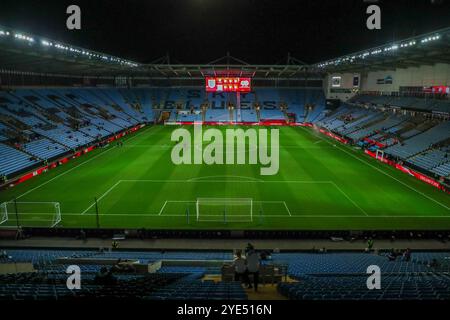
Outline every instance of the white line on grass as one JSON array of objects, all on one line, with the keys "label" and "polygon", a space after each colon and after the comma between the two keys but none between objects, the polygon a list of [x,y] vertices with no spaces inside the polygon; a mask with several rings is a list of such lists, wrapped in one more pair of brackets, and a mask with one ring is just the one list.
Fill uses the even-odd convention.
[{"label": "white line on grass", "polygon": [[187,181],[192,182],[197,181],[204,180],[212,178],[239,178],[246,179],[252,182],[256,181],[260,182],[264,182],[263,180],[251,177],[241,176],[227,176],[221,175],[223,176],[210,176],[198,177],[187,180]]},{"label": "white line on grass", "polygon": [[91,158],[72,168],[66,171],[41,184],[36,187],[31,189],[15,198],[19,199],[40,188],[55,180],[56,179],[61,177],[69,173],[83,165],[92,161],[101,156],[114,149],[114,147],[113,147]]},{"label": "white line on grass", "polygon": [[169,201],[165,201],[165,202],[160,211],[158,215],[161,216],[163,211],[164,211],[165,208],[168,202]]},{"label": "white line on grass", "polygon": [[[339,189],[336,184],[332,181],[288,181],[284,180],[280,181],[272,181],[256,180],[244,181],[240,180],[236,181],[224,180],[207,180],[203,181],[201,180],[196,181],[190,180],[119,180],[96,200],[98,202],[104,198],[122,182],[145,182],[166,183],[170,182],[177,183],[193,183],[204,182],[208,183],[211,182],[215,183],[219,182],[246,183],[290,183],[325,184],[329,184],[333,185]],[[168,203],[196,203],[196,201],[182,200],[166,200],[159,212],[157,216],[161,216],[165,208]],[[285,201],[254,201],[253,203],[257,204],[266,203],[278,203],[283,204],[290,217],[292,215]],[[85,215],[95,204],[94,202],[79,215]],[[174,214],[169,216],[175,216]],[[359,208],[356,204],[354,205]],[[349,200],[353,202],[350,198]]]},{"label": "white line on grass", "polygon": [[[111,148],[89,159],[88,159],[80,164],[66,171],[65,171],[49,180],[41,184],[36,187],[31,189],[15,198],[15,199],[19,199],[40,188],[55,180],[56,179],[61,177],[69,173],[83,165],[90,162],[114,149],[115,149],[115,147],[111,147]],[[139,133],[127,140],[128,141],[129,141],[144,133],[145,128],[143,131]],[[10,200],[13,201],[14,199]]]},{"label": "white line on grass", "polygon": [[292,215],[285,201],[283,201],[283,203],[290,217],[292,217]]},{"label": "white line on grass", "polygon": [[[378,168],[365,160],[364,160],[342,148],[336,145],[336,148],[356,159],[361,162],[364,163],[379,172],[389,177],[408,188],[423,196],[428,199],[445,208],[450,211],[450,208],[444,204],[432,198],[424,193],[405,183],[399,180],[383,170],[379,168]],[[314,135],[320,138],[324,141],[331,145],[333,145],[334,144],[324,138],[320,137],[320,136],[316,134]],[[310,134],[312,134],[311,131]]]},{"label": "white line on grass", "polygon": [[149,180],[145,179],[141,180],[127,180],[120,180],[123,182],[137,182],[160,183],[222,183],[226,182],[239,183],[288,183],[311,184],[333,184],[333,181],[317,181],[303,180],[305,181],[297,180],[240,180],[191,180],[193,179],[187,180]]},{"label": "white line on grass", "polygon": [[[115,188],[121,183],[121,180],[120,180],[110,188],[97,199],[97,203],[98,202],[102,199],[107,195]],[[82,215],[84,214],[93,207],[96,203],[95,201],[93,204],[92,204],[85,210],[81,213]]]},{"label": "white line on grass", "polygon": [[[384,218],[395,219],[400,218],[398,219],[409,218],[407,219],[415,218],[419,218],[423,219],[427,218],[438,219],[450,219],[450,216],[440,216],[418,215],[404,215],[400,216],[384,215],[371,216],[353,215],[310,215],[295,214],[295,212],[292,216],[284,215],[263,215],[264,217],[283,218],[356,218],[369,219],[373,218],[375,219]],[[148,213],[108,213],[106,214],[99,214],[99,216],[134,216],[158,218],[163,218],[167,216],[174,217],[184,217],[187,215],[173,215],[169,214],[160,216],[156,214]],[[20,213],[20,215],[54,215],[54,213]],[[80,213],[62,213],[62,215],[67,216],[80,216]],[[94,213],[88,213],[83,215],[84,217],[93,216],[97,215]]]},{"label": "white line on grass", "polygon": [[361,208],[358,204],[345,193],[334,181],[333,184],[338,190],[357,208],[367,216],[369,216],[365,210]]},{"label": "white line on grass", "polygon": [[[197,201],[187,200],[166,200],[161,209],[158,215],[159,216],[161,216],[167,204],[174,203],[186,203],[188,204],[193,203],[197,203]],[[279,204],[283,204],[285,207],[290,217],[291,215],[290,211],[285,201],[253,201],[253,204],[261,204],[268,203],[272,204],[276,203]],[[163,215],[166,216],[177,216],[179,215],[165,214]],[[239,215],[229,215],[232,216],[238,216],[239,218]],[[205,216],[207,215],[203,215],[201,216]],[[215,215],[213,216],[217,216],[219,215]]]}]

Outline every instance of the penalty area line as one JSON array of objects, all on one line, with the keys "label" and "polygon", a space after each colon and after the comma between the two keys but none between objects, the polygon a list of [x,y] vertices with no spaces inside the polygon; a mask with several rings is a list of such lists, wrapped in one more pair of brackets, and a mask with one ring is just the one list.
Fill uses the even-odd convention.
[{"label": "penalty area line", "polygon": [[[440,216],[418,215],[404,215],[400,216],[384,215],[371,216],[353,215],[306,215],[293,213],[293,216],[283,215],[264,215],[265,217],[276,218],[340,218],[371,219],[389,218],[390,219],[403,219],[405,218],[409,219],[413,218],[426,219],[450,219],[450,216]],[[160,216],[154,213],[109,213],[105,214],[99,214],[99,216],[136,216],[152,218],[177,217],[184,217],[187,215],[177,214],[169,214]],[[65,213],[61,212],[62,216],[80,216],[82,213]],[[96,216],[96,213],[87,213],[82,216]],[[32,215],[36,213],[19,213],[22,215]],[[54,213],[42,213],[42,215],[51,215]]]},{"label": "penalty area line", "polygon": [[[424,193],[418,190],[404,182],[394,177],[385,171],[377,167],[365,160],[361,158],[356,155],[349,152],[336,144],[336,148],[350,156],[363,163],[382,174],[389,177],[394,180],[413,191],[414,191],[419,194],[431,201],[445,208],[445,209],[450,210],[450,208],[444,204],[431,197]],[[333,145],[333,143],[315,133],[314,133],[303,128],[305,132],[306,130],[310,134],[314,136],[318,137],[327,143],[331,145]]]},{"label": "penalty area line", "polygon": [[163,211],[164,211],[164,210],[166,206],[168,201],[165,201],[165,202],[160,211],[158,215],[161,216]]},{"label": "penalty area line", "polygon": [[351,198],[334,182],[333,181],[333,185],[337,188],[339,192],[343,194],[353,205],[367,216],[369,216],[365,210],[363,209]]},{"label": "penalty area line", "polygon": [[[101,200],[107,195],[114,189],[123,181],[121,180],[120,180],[110,188],[97,199],[97,203]],[[86,209],[80,214],[83,215],[94,206],[95,206],[96,202],[95,202],[92,204]]]},{"label": "penalty area line", "polygon": [[292,217],[292,215],[285,201],[283,201],[283,203],[289,215],[289,217]]},{"label": "penalty area line", "polygon": [[[345,218],[368,219],[378,219],[382,218],[395,219],[410,219],[414,218],[423,219],[450,219],[450,216],[445,215],[439,216],[433,215],[433,216],[421,214],[422,215],[403,215],[399,216],[389,215],[372,215],[368,216],[354,215],[327,215],[297,214],[294,212],[292,216],[284,215],[264,215],[265,217],[276,218]],[[167,216],[174,217],[184,217],[187,215],[181,214],[167,214],[160,216],[158,214],[152,213],[146,212],[148,213],[111,213],[99,214],[99,216],[136,216],[152,218],[162,218]],[[46,216],[47,215],[54,215],[54,213],[20,213],[20,215],[35,215],[37,214]],[[83,215],[80,213],[67,213],[61,212],[61,216],[72,216],[74,217]],[[96,213],[87,213],[82,216],[96,216]],[[15,219],[9,219],[12,221]]]}]

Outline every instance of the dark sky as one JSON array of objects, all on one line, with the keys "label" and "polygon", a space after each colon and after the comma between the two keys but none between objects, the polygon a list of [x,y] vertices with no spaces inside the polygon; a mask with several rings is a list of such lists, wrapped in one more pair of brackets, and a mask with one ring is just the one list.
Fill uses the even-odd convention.
[{"label": "dark sky", "polygon": [[[450,0],[378,0],[382,13],[382,31],[368,31],[365,25],[367,17],[365,10],[368,5],[361,0],[298,0],[294,1],[280,0],[96,0],[85,1],[71,0],[35,0],[31,1],[15,0],[0,0],[0,24],[83,47],[108,53],[140,62],[149,62],[169,52],[172,62],[191,63],[205,63],[224,55],[228,51],[234,56],[254,64],[271,64],[287,58],[288,51],[293,56],[308,63],[313,63],[395,40],[450,26]],[[82,12],[82,31],[70,31],[66,29],[66,7],[71,4],[80,5]]]}]

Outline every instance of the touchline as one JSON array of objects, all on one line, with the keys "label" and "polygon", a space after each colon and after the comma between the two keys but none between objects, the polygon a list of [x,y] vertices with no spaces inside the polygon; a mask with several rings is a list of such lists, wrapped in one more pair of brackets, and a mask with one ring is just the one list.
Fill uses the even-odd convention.
[{"label": "touchline", "polygon": [[[178,143],[173,147],[171,155],[172,161],[175,165],[200,165],[204,164],[209,165],[241,165],[248,164],[252,165],[261,164],[260,174],[265,176],[270,175],[276,175],[279,170],[279,129],[253,128],[249,128],[245,130],[241,128],[235,129],[226,129],[224,134],[221,130],[213,128],[203,130],[202,125],[194,125],[194,134],[192,135],[190,131],[184,128],[179,128],[173,131],[171,137],[171,141]],[[269,135],[270,137],[270,148],[269,145]]]}]

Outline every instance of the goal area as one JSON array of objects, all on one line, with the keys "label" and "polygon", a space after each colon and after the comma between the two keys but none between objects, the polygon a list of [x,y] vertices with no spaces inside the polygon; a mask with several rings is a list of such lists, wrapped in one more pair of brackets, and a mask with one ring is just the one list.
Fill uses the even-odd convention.
[{"label": "goal area", "polygon": [[197,198],[196,203],[196,217],[198,222],[253,222],[253,199],[249,198]]},{"label": "goal area", "polygon": [[55,228],[61,221],[61,211],[59,202],[30,202],[8,201],[0,204],[0,226],[15,227],[46,227]]}]

